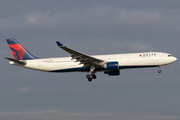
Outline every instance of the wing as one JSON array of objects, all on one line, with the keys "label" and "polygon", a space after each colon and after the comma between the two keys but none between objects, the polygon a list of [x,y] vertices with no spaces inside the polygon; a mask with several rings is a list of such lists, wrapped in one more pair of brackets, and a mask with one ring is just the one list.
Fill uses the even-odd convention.
[{"label": "wing", "polygon": [[56,41],[57,45],[64,50],[71,54],[72,59],[76,59],[76,62],[80,62],[80,64],[84,64],[84,66],[98,65],[101,66],[104,62],[104,61],[97,58],[92,57],[83,53],[76,51],[67,47],[63,45],[58,41]]}]

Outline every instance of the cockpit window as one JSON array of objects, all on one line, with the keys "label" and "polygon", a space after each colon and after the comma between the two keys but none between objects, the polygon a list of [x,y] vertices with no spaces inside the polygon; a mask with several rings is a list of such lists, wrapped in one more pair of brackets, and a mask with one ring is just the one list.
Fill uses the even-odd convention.
[{"label": "cockpit window", "polygon": [[168,57],[171,57],[173,55],[168,55]]}]

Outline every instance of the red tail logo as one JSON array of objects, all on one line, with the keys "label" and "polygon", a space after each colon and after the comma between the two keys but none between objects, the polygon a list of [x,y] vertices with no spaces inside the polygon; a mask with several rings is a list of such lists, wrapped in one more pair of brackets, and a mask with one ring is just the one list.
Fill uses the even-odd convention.
[{"label": "red tail logo", "polygon": [[18,60],[25,60],[32,59],[36,59],[38,58],[34,56],[29,52],[18,42],[14,39],[6,39],[8,43],[12,53],[13,54],[15,59]]}]

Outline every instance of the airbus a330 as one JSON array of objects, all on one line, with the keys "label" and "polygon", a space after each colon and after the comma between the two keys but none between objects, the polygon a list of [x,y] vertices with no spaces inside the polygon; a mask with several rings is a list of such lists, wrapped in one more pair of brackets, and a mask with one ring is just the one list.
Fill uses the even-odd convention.
[{"label": "airbus a330", "polygon": [[97,78],[96,73],[99,72],[105,72],[103,73],[110,75],[108,76],[113,76],[120,75],[120,70],[124,69],[139,68],[155,67],[159,67],[158,72],[161,73],[161,66],[167,65],[172,63],[176,61],[178,59],[177,58],[168,53],[158,52],[148,52],[136,53],[120,54],[98,55],[93,55],[93,56],[82,53],[65,46],[59,42],[57,40],[56,42],[59,47],[67,52],[71,55],[70,57],[48,58],[44,58],[42,59],[37,57],[33,55],[22,46],[19,42],[12,38],[10,39],[6,39],[9,46],[14,57],[15,58],[4,57],[9,60],[10,60],[9,64],[36,70],[48,72],[59,72],[57,73],[66,72],[88,72],[90,73],[86,75],[86,77],[90,83],[92,80]]}]

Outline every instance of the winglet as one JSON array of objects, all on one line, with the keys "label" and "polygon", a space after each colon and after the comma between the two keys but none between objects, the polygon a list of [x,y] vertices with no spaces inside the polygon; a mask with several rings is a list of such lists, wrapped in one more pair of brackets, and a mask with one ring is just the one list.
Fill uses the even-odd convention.
[{"label": "winglet", "polygon": [[58,41],[56,41],[57,45],[60,47],[65,46],[62,44]]}]

